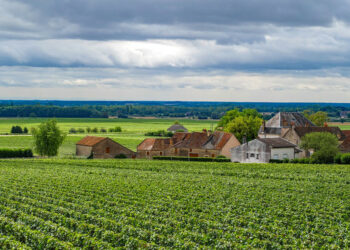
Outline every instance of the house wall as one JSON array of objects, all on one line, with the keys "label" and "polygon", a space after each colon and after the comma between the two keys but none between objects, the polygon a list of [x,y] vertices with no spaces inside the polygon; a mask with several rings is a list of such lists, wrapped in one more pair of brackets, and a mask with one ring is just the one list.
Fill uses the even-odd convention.
[{"label": "house wall", "polygon": [[264,138],[278,138],[282,135],[278,134],[272,134],[264,133],[260,133],[259,132],[258,137],[263,139]]},{"label": "house wall", "polygon": [[295,157],[295,152],[294,148],[272,148],[271,151],[271,158],[273,159],[277,159],[282,160],[286,158],[289,159],[294,159]]},{"label": "house wall", "polygon": [[231,161],[233,162],[250,163],[264,163],[269,162],[271,156],[269,147],[268,149],[265,144],[257,140],[253,140],[240,146],[232,148],[231,151]]},{"label": "house wall", "polygon": [[227,157],[228,158],[232,157],[231,156],[231,148],[237,147],[237,146],[241,145],[241,144],[235,136],[231,136],[231,138],[229,140],[221,150],[219,153],[219,155],[222,155]]},{"label": "house wall", "polygon": [[[128,158],[132,158],[136,156],[135,152],[132,151],[126,148],[112,140],[108,138],[104,140],[97,144],[92,147],[93,157],[96,158],[113,158],[117,155],[122,154],[126,155]],[[109,153],[107,152],[107,148],[109,148]]]},{"label": "house wall", "polygon": [[89,157],[91,155],[92,147],[88,146],[78,145],[76,145],[76,155],[79,156],[84,156]]},{"label": "house wall", "polygon": [[138,150],[137,154],[137,158],[141,158],[152,159],[154,155],[155,156],[167,156],[165,151],[157,151],[153,150],[149,151],[145,150]]}]

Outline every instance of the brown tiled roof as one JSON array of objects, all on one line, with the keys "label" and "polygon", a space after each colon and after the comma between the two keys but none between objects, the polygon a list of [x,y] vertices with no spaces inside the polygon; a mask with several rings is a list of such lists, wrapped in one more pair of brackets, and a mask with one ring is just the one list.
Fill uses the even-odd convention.
[{"label": "brown tiled roof", "polygon": [[138,145],[137,150],[140,151],[162,151],[170,147],[170,138],[148,138],[146,139]]},{"label": "brown tiled roof", "polygon": [[273,148],[285,148],[296,147],[296,145],[284,139],[280,138],[259,138],[256,140],[258,140],[264,143]]},{"label": "brown tiled roof", "polygon": [[350,130],[342,130],[342,132],[345,136],[346,137],[350,136]]},{"label": "brown tiled roof", "polygon": [[349,153],[350,151],[350,130],[342,130],[342,132],[345,136],[346,137],[342,143],[342,144],[339,145],[339,148],[342,153]]},{"label": "brown tiled roof", "polygon": [[339,140],[344,140],[346,136],[344,134],[340,129],[339,127],[295,127],[294,129],[300,138],[304,136],[309,133],[318,132],[328,132],[333,134],[336,135]]},{"label": "brown tiled roof", "polygon": [[101,137],[91,136],[87,136],[85,137],[76,143],[76,145],[91,146],[93,146],[102,141],[108,138],[106,137]]},{"label": "brown tiled roof", "polygon": [[220,150],[223,148],[233,135],[232,134],[218,131],[215,131],[214,133],[210,135],[207,141],[203,146],[203,148],[208,149],[215,149]]},{"label": "brown tiled roof", "polygon": [[194,132],[192,133],[185,133],[182,140],[175,144],[174,145],[175,148],[186,148],[197,149],[202,148],[203,144],[207,142],[208,138],[208,137],[207,133],[203,132]]}]

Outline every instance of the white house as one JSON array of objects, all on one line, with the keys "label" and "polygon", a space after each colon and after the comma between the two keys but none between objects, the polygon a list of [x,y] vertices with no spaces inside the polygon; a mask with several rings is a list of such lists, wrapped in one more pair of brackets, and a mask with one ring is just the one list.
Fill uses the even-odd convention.
[{"label": "white house", "polygon": [[252,163],[268,163],[272,159],[279,159],[281,160],[286,159],[290,159],[299,158],[298,154],[302,151],[296,147],[297,146],[284,139],[280,138],[258,138],[231,149],[231,162]]}]

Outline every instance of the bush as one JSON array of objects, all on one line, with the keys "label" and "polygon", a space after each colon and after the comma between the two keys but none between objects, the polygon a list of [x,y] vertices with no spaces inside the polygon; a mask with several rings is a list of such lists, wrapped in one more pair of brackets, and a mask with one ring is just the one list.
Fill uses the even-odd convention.
[{"label": "bush", "polygon": [[108,132],[112,133],[115,132],[114,128],[110,128],[109,127]]},{"label": "bush", "polygon": [[190,157],[166,156],[154,156],[153,159],[156,160],[165,160],[182,161],[190,161],[207,162],[231,162],[230,159],[226,158],[227,159],[221,158],[217,158],[199,157]]},{"label": "bush", "polygon": [[85,129],[81,128],[80,128],[76,131],[79,133],[85,133]]},{"label": "bush", "polygon": [[283,160],[277,159],[270,159],[269,163],[283,163]]},{"label": "bush", "polygon": [[0,149],[0,158],[20,158],[29,157],[33,157],[33,153],[31,149]]},{"label": "bush", "polygon": [[338,153],[340,154],[337,154],[334,158],[334,163],[338,164],[342,164],[342,154]]},{"label": "bush", "polygon": [[163,130],[159,130],[157,131],[149,132],[145,133],[145,136],[151,136],[166,137],[172,137],[173,135],[173,133],[172,132],[168,132]]},{"label": "bush", "polygon": [[70,134],[74,134],[78,132],[77,131],[75,128],[70,128],[69,132]]},{"label": "bush", "polygon": [[98,133],[98,128],[96,127],[92,129],[91,132],[94,133]]},{"label": "bush", "polygon": [[341,163],[344,164],[350,164],[350,153],[344,153],[346,154],[342,154],[341,157]]},{"label": "bush", "polygon": [[101,128],[100,131],[100,133],[106,133],[108,131],[104,128]]},{"label": "bush", "polygon": [[12,126],[11,131],[12,134],[22,134],[23,132],[22,128],[19,126]]},{"label": "bush", "polygon": [[28,134],[28,130],[27,127],[24,127],[23,132],[24,134]]},{"label": "bush", "polygon": [[118,126],[114,128],[114,132],[122,132],[122,128],[119,126]]},{"label": "bush", "polygon": [[215,158],[218,159],[227,159],[227,157],[223,155],[219,155]]},{"label": "bush", "polygon": [[87,127],[86,130],[86,132],[90,133],[92,130],[90,127]]},{"label": "bush", "polygon": [[119,154],[117,155],[113,158],[120,159],[125,159],[128,157],[124,154]]}]

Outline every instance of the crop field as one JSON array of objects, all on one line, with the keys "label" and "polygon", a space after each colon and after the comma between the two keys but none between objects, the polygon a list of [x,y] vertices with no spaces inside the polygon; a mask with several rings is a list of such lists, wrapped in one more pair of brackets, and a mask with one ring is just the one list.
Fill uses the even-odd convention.
[{"label": "crop field", "polygon": [[[94,127],[107,129],[119,126],[121,127],[123,132],[119,133],[100,133],[96,134],[90,133],[90,135],[109,137],[128,148],[135,151],[138,144],[142,142],[146,138],[145,133],[150,131],[165,130],[173,124],[176,119],[106,119],[84,118],[58,118],[58,126],[67,134],[70,128],[81,128],[86,129],[87,127],[94,128]],[[24,127],[25,126],[29,129],[33,127],[37,127],[40,123],[45,121],[48,119],[40,118],[0,118],[0,148],[31,148],[33,145],[33,137],[26,135],[5,135],[5,133],[9,133],[12,126],[17,125]],[[88,134],[87,132],[83,134],[68,134],[59,152],[59,157],[68,157],[75,154],[75,143]],[[209,129],[216,126],[216,121],[183,119],[178,121],[191,131],[200,131],[205,128]]]},{"label": "crop field", "polygon": [[65,249],[84,247],[94,249],[108,249],[122,247],[135,248],[139,247],[158,248],[309,248],[337,248],[341,249],[350,248],[350,166],[324,165],[296,165],[252,164],[248,165],[228,163],[163,162],[136,160],[100,160],[33,159],[29,160],[0,160],[0,248]]}]

